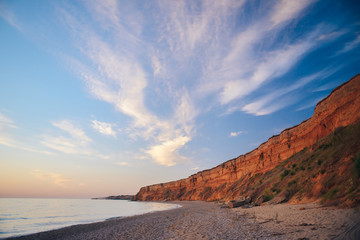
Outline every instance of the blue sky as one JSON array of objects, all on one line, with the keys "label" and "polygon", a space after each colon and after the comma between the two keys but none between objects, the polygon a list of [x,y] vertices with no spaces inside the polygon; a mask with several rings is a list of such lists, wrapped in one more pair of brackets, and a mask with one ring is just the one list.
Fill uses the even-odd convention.
[{"label": "blue sky", "polygon": [[23,1],[3,1],[0,7],[0,196],[89,197],[116,194],[136,193],[141,186],[184,178],[198,171],[213,167],[227,160],[250,151],[273,135],[310,117],[317,102],[326,96],[337,86],[359,73],[360,33],[359,3],[355,1],[293,0],[183,1]]}]

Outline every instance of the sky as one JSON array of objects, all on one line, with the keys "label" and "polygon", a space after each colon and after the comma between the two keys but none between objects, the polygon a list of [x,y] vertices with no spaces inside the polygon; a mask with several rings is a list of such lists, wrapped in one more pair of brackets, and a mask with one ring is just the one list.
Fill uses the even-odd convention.
[{"label": "sky", "polygon": [[141,0],[137,1],[95,0],[70,0],[58,1],[36,0],[0,0],[0,197],[96,197],[124,194],[134,194],[143,186],[185,178],[199,171],[211,168],[254,149],[273,135],[278,134],[284,129],[300,123],[312,115],[317,102],[325,97],[336,87],[360,72],[360,5],[358,1],[342,0],[263,0],[183,1]]}]

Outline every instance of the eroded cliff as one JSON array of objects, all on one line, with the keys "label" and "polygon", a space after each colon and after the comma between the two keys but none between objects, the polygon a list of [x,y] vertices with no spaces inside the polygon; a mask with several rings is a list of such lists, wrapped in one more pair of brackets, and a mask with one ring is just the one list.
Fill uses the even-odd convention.
[{"label": "eroded cliff", "polygon": [[142,187],[135,197],[136,200],[148,201],[161,200],[203,200],[208,201],[233,199],[240,195],[243,191],[247,180],[255,176],[261,175],[273,169],[293,155],[308,147],[312,146],[324,137],[335,131],[337,128],[355,123],[360,119],[360,75],[357,75],[347,82],[333,90],[330,95],[318,103],[312,117],[298,125],[283,131],[278,135],[274,136],[254,150],[250,152],[228,161],[211,169],[199,172],[187,178],[171,182]]}]

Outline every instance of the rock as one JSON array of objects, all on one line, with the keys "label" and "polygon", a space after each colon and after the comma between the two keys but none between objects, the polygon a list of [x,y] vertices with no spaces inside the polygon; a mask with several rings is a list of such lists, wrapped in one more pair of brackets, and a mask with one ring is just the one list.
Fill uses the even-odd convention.
[{"label": "rock", "polygon": [[247,204],[250,202],[250,199],[246,197],[240,197],[235,200],[232,200],[227,203],[227,204],[230,208],[234,208],[246,205]]},{"label": "rock", "polygon": [[255,206],[259,206],[264,202],[264,198],[262,195],[258,197],[254,202]]},{"label": "rock", "polygon": [[279,204],[285,202],[289,200],[289,193],[288,191],[284,191],[282,192],[277,195],[271,200],[267,203],[270,204]]},{"label": "rock", "polygon": [[299,210],[306,210],[304,209],[306,208],[303,207],[299,208]]}]

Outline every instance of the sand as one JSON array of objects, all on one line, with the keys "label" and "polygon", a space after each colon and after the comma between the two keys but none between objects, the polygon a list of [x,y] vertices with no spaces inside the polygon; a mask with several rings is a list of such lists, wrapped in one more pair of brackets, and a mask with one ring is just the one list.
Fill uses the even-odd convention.
[{"label": "sand", "polygon": [[303,204],[295,205],[287,204],[269,205],[244,209],[241,208],[231,209],[235,212],[257,223],[266,229],[274,235],[279,234],[277,235],[282,237],[279,239],[353,239],[360,240],[360,208],[344,209],[340,209],[332,207],[323,207],[317,203],[311,203],[309,204]]},{"label": "sand", "polygon": [[[183,206],[180,208],[137,216],[105,221],[97,223],[78,225],[51,231],[34,234],[17,238],[18,239],[331,239],[335,238],[343,239],[347,236],[354,237],[359,233],[359,209],[334,209],[320,208],[317,204],[297,205],[282,204],[244,209],[239,208],[235,209],[221,208],[219,204],[203,202],[173,202]],[[351,240],[360,238],[347,238]],[[298,210],[303,207],[306,210]]]}]

